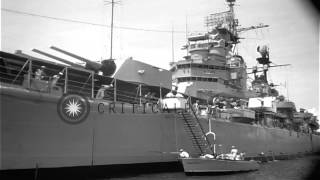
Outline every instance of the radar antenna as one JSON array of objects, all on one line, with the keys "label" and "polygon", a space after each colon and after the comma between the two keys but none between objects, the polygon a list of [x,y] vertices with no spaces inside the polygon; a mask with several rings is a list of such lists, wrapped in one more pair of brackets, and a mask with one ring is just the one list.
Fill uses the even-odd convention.
[{"label": "radar antenna", "polygon": [[234,9],[235,4],[236,0],[225,0],[228,4],[229,8],[229,10],[224,12],[211,14],[210,15],[206,17],[206,21],[205,23],[208,29],[212,29],[219,28],[217,29],[224,28],[231,32],[232,36],[233,36],[232,40],[231,40],[233,44],[238,44],[239,42],[239,38],[238,33],[250,30],[268,27],[270,26],[261,23],[257,25],[247,27],[239,28],[239,23],[238,19],[235,18]]}]

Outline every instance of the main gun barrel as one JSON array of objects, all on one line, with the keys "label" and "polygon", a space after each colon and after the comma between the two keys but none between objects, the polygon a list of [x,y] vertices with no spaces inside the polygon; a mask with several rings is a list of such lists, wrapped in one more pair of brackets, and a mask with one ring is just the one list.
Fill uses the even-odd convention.
[{"label": "main gun barrel", "polygon": [[62,49],[58,48],[54,46],[51,46],[50,48],[57,51],[67,55],[84,62],[86,63],[86,68],[96,71],[100,71],[98,70],[100,69],[102,65],[99,63],[94,62],[82,57],[69,52]]},{"label": "main gun barrel", "polygon": [[45,52],[41,51],[37,49],[33,49],[32,51],[37,53],[48,57],[64,63],[69,65],[72,66],[80,68],[82,68],[84,67],[80,65],[69,61],[58,57]]}]

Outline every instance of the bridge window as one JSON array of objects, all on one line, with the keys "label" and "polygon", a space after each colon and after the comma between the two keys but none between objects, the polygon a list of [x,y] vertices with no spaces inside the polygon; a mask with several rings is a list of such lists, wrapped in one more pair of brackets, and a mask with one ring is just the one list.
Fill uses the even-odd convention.
[{"label": "bridge window", "polygon": [[177,65],[178,70],[179,69],[184,68],[188,68],[192,67],[193,68],[208,69],[212,69],[225,70],[228,68],[224,66],[209,65],[201,64],[179,64],[181,65]]},{"label": "bridge window", "polygon": [[[211,82],[218,82],[218,79],[216,78],[198,77],[180,77],[182,78],[178,78],[178,82],[182,82],[195,81]],[[224,81],[227,82],[229,81]]]}]

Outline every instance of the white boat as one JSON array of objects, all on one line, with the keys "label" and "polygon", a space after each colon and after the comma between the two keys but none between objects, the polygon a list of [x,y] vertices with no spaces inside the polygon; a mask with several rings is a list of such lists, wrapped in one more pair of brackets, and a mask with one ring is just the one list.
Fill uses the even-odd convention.
[{"label": "white boat", "polygon": [[249,171],[258,170],[259,166],[259,164],[255,161],[234,160],[223,160],[219,159],[201,158],[185,158],[181,159],[185,173],[219,173],[234,172]]}]

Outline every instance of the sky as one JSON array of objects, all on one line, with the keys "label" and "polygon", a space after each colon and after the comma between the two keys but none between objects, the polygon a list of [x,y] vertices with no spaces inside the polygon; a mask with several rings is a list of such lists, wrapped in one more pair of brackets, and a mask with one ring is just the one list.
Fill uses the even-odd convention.
[{"label": "sky", "polygon": [[[264,44],[269,45],[271,61],[277,64],[291,64],[291,66],[271,69],[269,78],[274,84],[278,84],[279,92],[295,102],[297,107],[302,107],[308,109],[314,108],[319,113],[319,17],[316,11],[303,0],[237,0],[235,8],[235,14],[243,28],[261,23],[268,24],[269,28],[253,30],[239,34],[244,38],[238,46],[238,53],[244,57],[248,67],[256,64],[255,58],[259,56],[256,50],[256,46]],[[16,50],[21,50],[25,53],[38,57],[48,59],[31,51],[34,48],[77,62],[78,61],[48,48],[53,45],[74,53],[91,60],[96,61],[109,58],[110,54],[110,31],[111,5],[102,0],[1,0],[1,51],[12,52]],[[118,68],[128,57],[169,70],[169,62],[181,60],[187,53],[180,48],[186,43],[186,34],[201,32],[205,31],[204,17],[210,14],[227,10],[227,5],[224,0],[121,0],[114,8],[115,16],[114,43],[113,54]],[[65,21],[61,19],[73,20],[78,22]],[[79,23],[79,21],[92,23]]]}]

